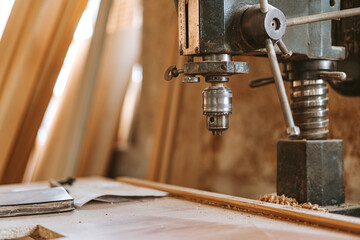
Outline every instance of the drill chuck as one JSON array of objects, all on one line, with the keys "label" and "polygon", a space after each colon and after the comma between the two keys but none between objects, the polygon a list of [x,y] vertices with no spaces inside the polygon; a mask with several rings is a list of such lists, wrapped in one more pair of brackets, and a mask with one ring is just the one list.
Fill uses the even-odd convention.
[{"label": "drill chuck", "polygon": [[206,115],[206,126],[208,130],[217,135],[221,135],[223,130],[224,131],[229,128],[229,116],[232,112],[232,91],[228,87],[221,85],[216,85],[208,87],[204,90],[202,94],[203,98],[203,114]]}]

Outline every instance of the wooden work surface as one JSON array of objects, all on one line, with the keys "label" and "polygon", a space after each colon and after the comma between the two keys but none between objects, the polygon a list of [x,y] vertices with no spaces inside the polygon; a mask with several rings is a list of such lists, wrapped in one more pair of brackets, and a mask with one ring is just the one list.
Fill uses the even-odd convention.
[{"label": "wooden work surface", "polygon": [[[171,197],[151,198],[118,203],[109,203],[91,202],[69,213],[7,218],[0,219],[0,230],[7,229],[13,230],[36,225],[40,225],[65,236],[69,239],[289,239],[360,239],[359,235],[294,222],[273,218],[259,214],[252,214],[251,212],[232,210]],[[0,191],[7,190],[20,185],[0,186]],[[33,187],[35,185],[45,185],[46,183],[29,185]]]}]

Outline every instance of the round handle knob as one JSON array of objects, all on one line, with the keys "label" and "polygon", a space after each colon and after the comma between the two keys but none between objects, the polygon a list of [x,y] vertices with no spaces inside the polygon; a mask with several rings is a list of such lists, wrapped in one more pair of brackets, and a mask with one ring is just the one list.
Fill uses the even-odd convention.
[{"label": "round handle knob", "polygon": [[173,78],[175,77],[175,78],[179,76],[179,74],[184,73],[184,70],[182,69],[177,69],[176,65],[171,65],[170,67],[166,69],[164,76],[164,79],[168,81],[169,81]]}]

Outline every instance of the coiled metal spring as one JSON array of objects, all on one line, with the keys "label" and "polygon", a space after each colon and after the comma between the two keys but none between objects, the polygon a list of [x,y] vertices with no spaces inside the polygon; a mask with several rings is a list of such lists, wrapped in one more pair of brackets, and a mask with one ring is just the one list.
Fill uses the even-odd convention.
[{"label": "coiled metal spring", "polygon": [[322,79],[317,79],[315,80],[300,80],[292,81],[292,95],[291,93],[292,102],[291,106],[295,123],[300,129],[300,134],[299,138],[312,139],[327,139],[329,131],[328,126],[329,122],[328,117],[328,110],[327,106],[328,102],[327,93],[328,93],[327,82]]}]

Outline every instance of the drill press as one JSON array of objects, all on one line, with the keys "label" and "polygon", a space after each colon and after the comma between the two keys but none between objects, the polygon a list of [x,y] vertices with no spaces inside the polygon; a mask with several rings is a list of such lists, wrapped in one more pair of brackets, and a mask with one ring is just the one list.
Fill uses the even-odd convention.
[{"label": "drill press", "polygon": [[[322,205],[338,205],[345,201],[344,181],[343,146],[342,140],[327,140],[328,134],[327,81],[334,82],[343,81],[346,77],[345,73],[337,71],[337,61],[345,57],[344,48],[331,46],[331,22],[326,20],[359,14],[359,9],[340,11],[340,0],[326,1],[299,0],[295,3],[285,0],[274,0],[269,4],[263,0],[249,0],[245,1],[235,0],[179,0],[174,2],[177,7],[179,30],[179,46],[180,54],[189,57],[182,70],[172,65],[165,71],[165,80],[184,74],[182,81],[188,83],[196,83],[200,81],[199,75],[205,77],[205,81],[211,85],[203,91],[203,113],[206,117],[206,126],[213,134],[220,135],[229,128],[229,116],[232,112],[232,92],[226,85],[231,75],[249,73],[249,63],[232,61],[232,56],[239,55],[268,56],[273,74],[273,79],[263,79],[259,82],[254,82],[254,86],[274,82],[276,87],[286,125],[286,134],[289,140],[279,140],[278,148],[277,193],[296,198],[300,202],[310,202]],[[285,90],[282,76],[277,59],[284,63],[285,80],[290,81],[292,90],[290,107]],[[311,18],[302,18],[309,15]],[[310,22],[316,23],[301,25]]]}]

